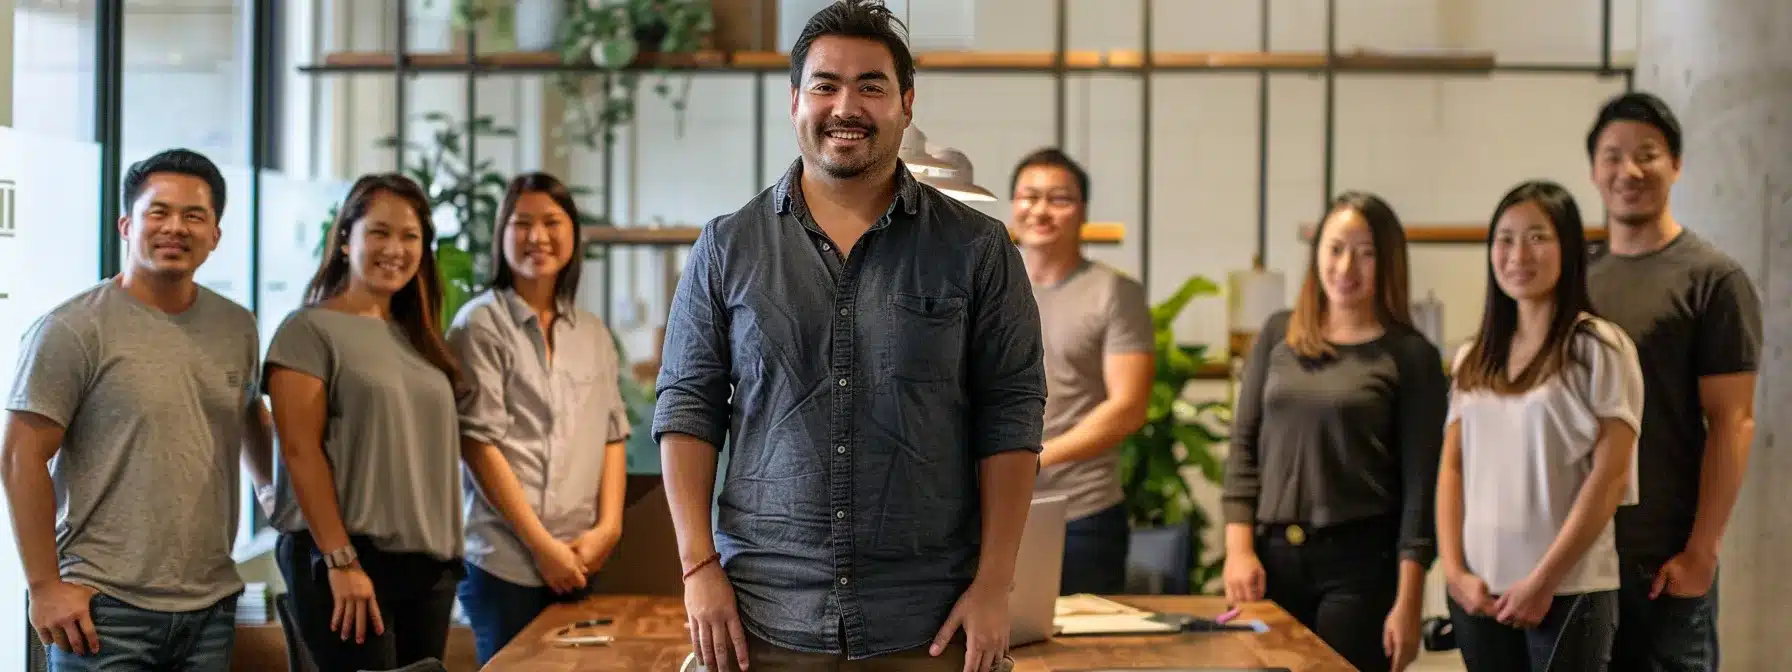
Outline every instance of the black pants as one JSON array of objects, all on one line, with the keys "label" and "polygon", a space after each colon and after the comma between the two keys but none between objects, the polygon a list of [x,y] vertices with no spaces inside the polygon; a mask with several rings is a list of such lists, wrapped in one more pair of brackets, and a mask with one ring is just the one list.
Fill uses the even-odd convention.
[{"label": "black pants", "polygon": [[1124,504],[1116,506],[1067,522],[1064,557],[1061,569],[1060,594],[1094,593],[1102,596],[1126,593],[1126,565],[1131,533]]},{"label": "black pants", "polygon": [[324,559],[308,532],[282,533],[277,542],[276,560],[286,582],[298,630],[320,671],[393,670],[428,658],[443,659],[457,586],[463,570],[459,560],[443,561],[422,554],[390,553],[378,550],[363,537],[352,538],[360,563],[372,582],[385,633],[377,635],[369,628],[362,644],[329,629],[334,603]]},{"label": "black pants", "polygon": [[1291,536],[1284,525],[1259,525],[1255,548],[1266,573],[1266,596],[1304,625],[1356,668],[1367,671],[1390,669],[1391,662],[1383,649],[1384,624],[1398,594],[1398,520],[1376,519],[1314,530],[1305,529]]},{"label": "black pants", "polygon": [[1535,629],[1522,630],[1503,625],[1491,617],[1467,614],[1452,598],[1448,605],[1457,643],[1467,672],[1604,672],[1608,669],[1618,617],[1619,597],[1616,590],[1556,596],[1543,620]]}]

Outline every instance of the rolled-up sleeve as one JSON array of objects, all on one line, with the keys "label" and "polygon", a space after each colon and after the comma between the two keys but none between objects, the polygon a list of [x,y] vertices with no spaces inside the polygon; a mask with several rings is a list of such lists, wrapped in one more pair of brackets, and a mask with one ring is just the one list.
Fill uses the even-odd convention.
[{"label": "rolled-up sleeve", "polygon": [[1042,448],[1046,394],[1041,321],[1031,285],[1019,253],[1003,232],[998,239],[990,237],[976,273],[970,336],[968,371],[976,457],[984,458],[1012,450],[1028,450],[1038,454]]},{"label": "rolled-up sleeve", "polygon": [[448,332],[446,340],[463,370],[470,391],[458,403],[460,433],[465,438],[491,445],[497,445],[507,437],[511,417],[505,401],[504,372],[510,370],[510,353],[490,324],[485,310],[479,310],[468,316],[466,324],[457,326]]},{"label": "rolled-up sleeve", "polygon": [[1402,468],[1403,498],[1400,540],[1400,556],[1429,569],[1436,556],[1435,501],[1437,474],[1441,458],[1444,429],[1449,412],[1450,398],[1449,382],[1444,372],[1441,353],[1428,342],[1415,338],[1414,346],[1403,353],[1396,412],[1399,425],[1399,449]]},{"label": "rolled-up sleeve", "polygon": [[652,434],[656,444],[667,432],[688,434],[721,448],[728,427],[731,365],[728,314],[725,307],[719,255],[712,222],[704,227],[691,249],[685,270],[677,284],[665,330],[661,367],[657,381]]},{"label": "rolled-up sleeve", "polygon": [[631,426],[629,415],[628,398],[623,394],[621,372],[624,365],[612,333],[607,329],[602,329],[599,343],[600,359],[604,364],[600,369],[600,380],[610,381],[616,388],[613,398],[617,400],[608,413],[606,425],[606,444],[627,441],[631,434]]}]

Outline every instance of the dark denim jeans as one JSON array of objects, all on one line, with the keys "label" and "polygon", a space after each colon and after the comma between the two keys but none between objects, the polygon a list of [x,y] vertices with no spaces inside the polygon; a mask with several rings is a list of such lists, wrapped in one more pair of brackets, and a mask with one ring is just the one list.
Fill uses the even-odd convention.
[{"label": "dark denim jeans", "polygon": [[1657,567],[1653,563],[1646,565],[1626,560],[1622,564],[1618,627],[1613,652],[1613,670],[1645,672],[1714,672],[1719,669],[1718,624],[1718,581],[1714,578],[1711,588],[1705,595],[1697,597],[1676,597],[1664,594],[1652,600],[1649,596]]},{"label": "dark denim jeans", "polygon": [[[1447,602],[1455,635],[1467,672],[1605,672],[1608,668],[1618,614],[1618,595],[1615,590],[1556,596],[1543,620],[1535,629],[1519,629],[1507,626],[1490,617],[1468,614],[1451,598]],[[1612,666],[1612,670],[1627,670],[1631,668]]]},{"label": "dark denim jeans", "polygon": [[482,667],[551,604],[579,601],[591,591],[589,580],[586,589],[562,595],[555,594],[548,586],[527,586],[511,583],[495,576],[470,563],[466,563],[466,575],[459,584],[458,597],[474,634],[477,663]]},{"label": "dark denim jeans", "polygon": [[1060,595],[1087,593],[1106,595],[1120,594],[1126,592],[1126,565],[1131,532],[1124,504],[1122,504],[1067,522],[1064,555],[1061,570]]},{"label": "dark denim jeans", "polygon": [[100,640],[99,652],[84,656],[65,652],[53,644],[48,646],[49,669],[53,672],[159,672],[166,669],[184,672],[229,672],[234,637],[236,596],[231,596],[207,608],[190,612],[160,612],[141,609],[99,593],[91,599],[90,614]]}]

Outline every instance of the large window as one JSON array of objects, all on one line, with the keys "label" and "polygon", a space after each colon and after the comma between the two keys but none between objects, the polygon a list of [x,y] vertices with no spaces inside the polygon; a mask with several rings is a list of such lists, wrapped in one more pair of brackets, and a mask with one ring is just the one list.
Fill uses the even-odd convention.
[{"label": "large window", "polygon": [[[0,122],[0,270],[0,345],[0,395],[11,391],[21,335],[36,318],[70,296],[94,284],[100,277],[99,233],[100,145],[94,142],[96,0],[20,0],[11,7],[11,32],[0,34],[0,53],[10,57],[10,128]],[[0,670],[17,669],[11,652],[20,651],[18,636],[25,631],[26,615],[22,600],[26,587],[8,515],[0,515],[0,652]]]}]

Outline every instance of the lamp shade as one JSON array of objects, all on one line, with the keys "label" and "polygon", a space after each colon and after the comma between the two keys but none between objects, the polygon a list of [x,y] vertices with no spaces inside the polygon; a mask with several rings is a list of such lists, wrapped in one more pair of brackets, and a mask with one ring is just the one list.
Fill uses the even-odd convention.
[{"label": "lamp shade", "polygon": [[1259,329],[1272,315],[1285,307],[1285,276],[1282,272],[1266,270],[1259,264],[1254,264],[1252,269],[1232,271],[1228,274],[1227,295],[1228,348],[1232,357],[1241,359],[1249,351]]},{"label": "lamp shade", "polygon": [[994,194],[986,189],[975,184],[971,161],[962,151],[948,147],[941,147],[930,151],[931,156],[945,164],[946,168],[930,169],[917,172],[917,179],[960,201],[980,201],[985,202],[998,200]]},{"label": "lamp shade", "polygon": [[951,168],[948,164],[929,155],[926,135],[914,123],[910,123],[904,131],[899,149],[898,158],[908,167],[911,172],[918,173],[924,170],[943,170]]}]

